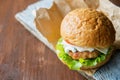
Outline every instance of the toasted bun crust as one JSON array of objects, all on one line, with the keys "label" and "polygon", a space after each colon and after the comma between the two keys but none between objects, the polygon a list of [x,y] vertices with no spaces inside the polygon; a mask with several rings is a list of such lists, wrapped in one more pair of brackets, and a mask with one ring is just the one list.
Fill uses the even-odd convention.
[{"label": "toasted bun crust", "polygon": [[95,66],[83,66],[80,68],[84,70],[85,69],[89,69],[98,68],[108,62],[115,50],[115,47],[113,47],[108,55],[107,55],[105,60],[99,63]]},{"label": "toasted bun crust", "polygon": [[63,39],[72,44],[77,46],[86,47],[98,47],[103,48],[108,47],[113,44],[113,43],[115,39],[115,30],[112,23],[111,22],[102,12],[96,11],[95,9],[91,9],[87,8],[89,9],[77,9],[72,11],[65,16],[61,24],[61,35]]}]

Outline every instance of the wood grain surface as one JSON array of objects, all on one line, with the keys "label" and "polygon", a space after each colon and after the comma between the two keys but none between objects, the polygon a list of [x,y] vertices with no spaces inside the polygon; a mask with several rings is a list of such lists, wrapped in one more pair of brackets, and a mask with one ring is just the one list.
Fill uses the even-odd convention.
[{"label": "wood grain surface", "polygon": [[50,50],[41,42],[38,40],[25,29],[20,23],[15,20],[14,16],[17,12],[21,11],[26,8],[29,4],[36,2],[38,0],[0,0],[0,80],[85,80],[85,78],[75,71],[71,71],[58,60],[56,55]]}]

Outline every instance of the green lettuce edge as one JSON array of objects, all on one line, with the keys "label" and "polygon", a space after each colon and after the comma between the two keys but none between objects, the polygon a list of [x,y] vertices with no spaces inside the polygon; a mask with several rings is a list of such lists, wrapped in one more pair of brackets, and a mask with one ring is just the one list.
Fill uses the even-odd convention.
[{"label": "green lettuce edge", "polygon": [[[97,58],[89,59],[83,59],[81,58],[78,60],[71,59],[73,58],[71,57],[66,53],[65,53],[62,43],[61,45],[62,41],[62,38],[60,38],[57,43],[56,47],[57,53],[58,58],[70,68],[68,69],[75,70],[80,70],[80,67],[83,66],[94,66],[98,63],[100,63],[100,62],[105,60],[106,56],[105,54],[101,53],[100,54]],[[109,52],[111,50],[108,50],[108,54]]]}]

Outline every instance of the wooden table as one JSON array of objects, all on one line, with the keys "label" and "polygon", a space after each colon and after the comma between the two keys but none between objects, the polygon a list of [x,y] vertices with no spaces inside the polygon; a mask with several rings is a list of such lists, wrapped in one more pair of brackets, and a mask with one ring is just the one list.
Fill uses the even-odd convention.
[{"label": "wooden table", "polygon": [[[25,29],[20,23],[15,20],[14,16],[17,12],[21,11],[26,8],[29,4],[36,2],[38,0],[1,0],[0,3],[0,80],[85,80],[85,78],[75,71],[72,71],[70,70],[58,60],[57,56],[41,42],[38,40]],[[118,4],[118,0],[112,0],[115,2]],[[120,4],[120,1],[119,2]]]},{"label": "wooden table", "polygon": [[75,71],[72,71],[70,70],[59,61],[56,55],[41,42],[38,40],[25,29],[20,23],[15,20],[14,16],[17,12],[21,11],[26,8],[29,4],[36,2],[38,0],[1,0],[0,3],[0,80],[85,80],[85,78]]}]

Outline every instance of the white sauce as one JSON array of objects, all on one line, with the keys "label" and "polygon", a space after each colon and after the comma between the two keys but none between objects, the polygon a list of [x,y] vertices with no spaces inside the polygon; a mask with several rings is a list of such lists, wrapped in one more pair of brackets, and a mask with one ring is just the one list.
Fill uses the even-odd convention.
[{"label": "white sauce", "polygon": [[94,51],[94,48],[85,48],[77,46],[72,45],[63,40],[62,43],[64,47],[66,53],[68,53],[70,51],[74,52],[73,53],[77,51],[81,52],[88,51],[90,52]]},{"label": "white sauce", "polygon": [[77,51],[82,52],[87,51],[91,52],[95,50],[95,49],[105,54],[107,54],[108,50],[108,48],[103,48],[105,49],[99,48],[94,48],[96,49],[92,48],[85,48],[77,46],[72,45],[63,40],[62,43],[65,51],[67,54],[70,50],[71,51],[74,53]]}]

